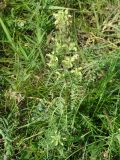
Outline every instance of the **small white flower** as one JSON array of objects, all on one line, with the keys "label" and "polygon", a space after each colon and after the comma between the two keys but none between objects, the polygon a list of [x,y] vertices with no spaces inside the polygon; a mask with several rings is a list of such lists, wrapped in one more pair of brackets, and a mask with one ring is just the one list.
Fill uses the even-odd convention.
[{"label": "small white flower", "polygon": [[77,68],[76,68],[72,70],[71,69],[71,73],[75,75],[76,76],[78,76],[81,80],[82,78],[81,68],[82,69],[81,67]]},{"label": "small white flower", "polygon": [[17,23],[18,27],[22,28],[23,27],[25,26],[26,21],[22,20],[18,20]]},{"label": "small white flower", "polygon": [[71,57],[67,56],[66,56],[64,60],[62,62],[63,67],[67,69],[74,67],[73,66],[71,59]]},{"label": "small white flower", "polygon": [[53,54],[49,54],[47,55],[50,59],[49,62],[46,64],[50,67],[53,68],[57,66],[58,64],[58,57],[57,57]]},{"label": "small white flower", "polygon": [[71,57],[71,61],[73,62],[79,58],[79,56],[80,55],[76,54]]}]

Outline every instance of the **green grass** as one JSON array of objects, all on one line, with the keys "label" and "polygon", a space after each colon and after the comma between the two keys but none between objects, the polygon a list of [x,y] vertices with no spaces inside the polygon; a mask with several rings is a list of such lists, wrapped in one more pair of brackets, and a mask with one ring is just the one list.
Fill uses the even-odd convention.
[{"label": "green grass", "polygon": [[10,0],[0,1],[0,160],[14,160],[70,160],[120,160],[120,81],[120,15],[119,11],[120,5],[119,0],[58,0],[44,0],[40,1],[30,0],[20,1]]}]

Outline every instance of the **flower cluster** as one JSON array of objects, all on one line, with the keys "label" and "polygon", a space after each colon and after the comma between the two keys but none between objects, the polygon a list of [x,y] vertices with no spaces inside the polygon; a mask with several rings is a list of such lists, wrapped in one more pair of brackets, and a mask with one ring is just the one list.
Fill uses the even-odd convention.
[{"label": "flower cluster", "polygon": [[[47,64],[50,69],[54,69],[57,70],[57,69],[61,71],[62,69],[62,73],[59,73],[59,75],[64,75],[63,71],[67,71],[71,74],[73,74],[79,77],[79,75],[81,80],[81,67],[76,65],[79,60],[79,55],[77,49],[76,43],[74,42],[70,36],[70,30],[72,21],[72,17],[69,13],[69,10],[67,9],[65,10],[61,10],[54,14],[53,15],[55,19],[55,23],[56,29],[55,35],[53,39],[54,45],[53,44],[53,49],[52,53],[47,54],[48,62]],[[57,72],[56,72],[58,76],[58,70]]]}]

